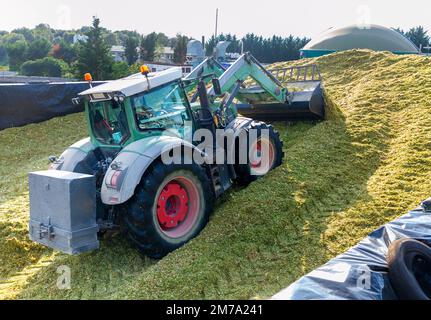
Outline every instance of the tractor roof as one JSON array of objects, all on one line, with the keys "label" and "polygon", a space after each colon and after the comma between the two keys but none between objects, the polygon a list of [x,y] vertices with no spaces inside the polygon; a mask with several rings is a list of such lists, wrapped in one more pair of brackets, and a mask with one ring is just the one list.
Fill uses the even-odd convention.
[{"label": "tractor roof", "polygon": [[182,69],[179,67],[174,67],[160,72],[148,73],[148,82],[145,76],[140,73],[135,74],[128,77],[116,80],[110,81],[101,85],[96,86],[80,93],[81,96],[102,93],[107,93],[120,92],[126,96],[131,96],[145,91],[149,89],[149,84],[151,89],[152,88],[160,86],[164,84],[182,78]]}]

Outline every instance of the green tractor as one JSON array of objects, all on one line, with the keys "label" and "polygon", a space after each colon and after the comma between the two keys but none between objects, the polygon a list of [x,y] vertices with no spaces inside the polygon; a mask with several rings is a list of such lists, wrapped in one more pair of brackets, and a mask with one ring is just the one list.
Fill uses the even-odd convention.
[{"label": "green tractor", "polygon": [[[198,234],[207,224],[215,200],[236,183],[246,184],[280,165],[283,157],[282,142],[277,131],[270,125],[237,115],[235,100],[244,88],[245,79],[251,77],[266,92],[280,103],[288,104],[289,94],[250,54],[245,54],[226,71],[210,59],[197,68],[197,73],[183,79],[180,67],[152,74],[144,65],[139,74],[89,88],[74,99],[75,104],[84,102],[89,137],[70,146],[59,158],[51,157],[51,170],[29,173],[30,199],[30,238],[34,241],[70,254],[76,254],[99,248],[98,235],[120,227],[140,252],[153,258],[160,258],[183,245]],[[221,135],[222,139],[210,139]],[[199,138],[193,137],[200,132]]]}]

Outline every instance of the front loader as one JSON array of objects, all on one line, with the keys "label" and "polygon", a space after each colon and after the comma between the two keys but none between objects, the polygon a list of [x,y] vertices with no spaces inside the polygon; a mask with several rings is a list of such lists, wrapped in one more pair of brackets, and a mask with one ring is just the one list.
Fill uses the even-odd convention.
[{"label": "front loader", "polygon": [[[247,78],[249,74],[258,73],[260,78],[265,78],[264,83],[254,81],[250,84],[242,78],[241,85],[237,90],[235,97],[236,108],[241,115],[264,121],[297,120],[322,120],[325,115],[325,108],[321,84],[322,80],[319,68],[315,64],[275,69],[268,70],[251,55],[247,53],[243,55],[226,70],[214,57],[209,57],[205,60],[184,79],[194,78],[198,76],[205,78],[207,83],[215,76],[222,82],[226,82],[227,91],[231,90],[238,77]],[[243,65],[248,65],[247,71]]]},{"label": "front loader", "polygon": [[245,54],[228,70],[218,69],[219,75],[207,75],[209,69],[184,80],[180,68],[173,68],[157,73],[150,73],[147,67],[143,66],[140,73],[86,90],[73,100],[77,103],[84,102],[89,137],[72,145],[58,158],[51,156],[50,170],[29,173],[30,204],[29,237],[34,241],[69,254],[77,254],[99,248],[99,236],[111,230],[121,229],[130,241],[140,252],[153,258],[160,258],[184,244],[197,235],[205,226],[213,209],[213,202],[235,183],[247,184],[280,165],[283,157],[282,144],[278,133],[271,125],[238,115],[234,101],[241,92],[245,79],[251,78],[274,99],[288,101],[289,91],[281,86],[250,54]]}]

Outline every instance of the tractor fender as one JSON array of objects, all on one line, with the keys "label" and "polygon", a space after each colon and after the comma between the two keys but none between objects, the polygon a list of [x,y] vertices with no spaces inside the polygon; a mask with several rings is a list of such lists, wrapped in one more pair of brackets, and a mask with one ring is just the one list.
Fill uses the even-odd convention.
[{"label": "tractor fender", "polygon": [[[238,117],[232,121],[226,126],[226,130],[230,130],[229,129],[234,131],[234,137],[237,138],[244,129],[248,127],[248,125],[254,120],[249,118],[243,117]],[[231,147],[230,145],[230,149],[228,154],[235,154],[235,145],[234,143]]]},{"label": "tractor fender", "polygon": [[61,155],[58,160],[51,164],[50,169],[53,170],[59,170],[64,171],[75,172],[79,164],[82,163],[91,151],[95,149],[95,146],[91,143],[90,138],[85,138],[75,143],[66,149]]},{"label": "tractor fender", "polygon": [[[124,148],[113,161],[106,173],[101,188],[101,199],[104,204],[111,205],[116,205],[123,204],[133,196],[135,191],[136,186],[140,183],[142,177],[149,166],[165,152],[182,146],[191,150],[196,150],[205,156],[204,153],[189,142],[177,137],[169,136],[157,136],[142,139],[132,143]],[[112,181],[114,174],[117,174],[115,187]]]}]

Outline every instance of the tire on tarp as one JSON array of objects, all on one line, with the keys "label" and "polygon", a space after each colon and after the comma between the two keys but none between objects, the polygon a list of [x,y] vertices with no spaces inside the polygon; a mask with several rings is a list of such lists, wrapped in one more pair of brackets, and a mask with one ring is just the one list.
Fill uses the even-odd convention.
[{"label": "tire on tarp", "polygon": [[431,296],[431,248],[419,241],[407,238],[403,238],[393,242],[389,248],[387,258],[389,270],[388,275],[392,286],[398,298],[402,300],[430,300]]}]

